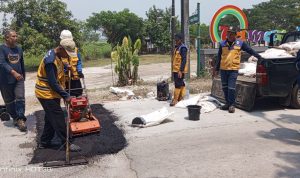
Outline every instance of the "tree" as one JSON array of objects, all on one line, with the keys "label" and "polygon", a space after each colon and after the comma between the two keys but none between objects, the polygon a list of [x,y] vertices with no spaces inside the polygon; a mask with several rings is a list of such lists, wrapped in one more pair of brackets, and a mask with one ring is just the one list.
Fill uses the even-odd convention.
[{"label": "tree", "polygon": [[120,41],[121,42],[124,36],[130,36],[133,40],[134,41],[141,37],[143,33],[143,22],[142,18],[139,17],[133,13],[131,13],[128,9],[124,9],[124,10],[119,12],[111,11],[103,11],[99,13],[93,13],[93,16],[89,17],[87,20],[87,27],[94,30],[95,32],[98,30],[102,29],[104,34],[106,35],[108,43],[109,43],[113,46],[117,45]]},{"label": "tree", "polygon": [[[63,29],[67,29],[71,31],[73,35],[76,42],[77,46],[80,46],[80,40],[81,36],[79,27],[78,22],[72,19],[72,15],[70,11],[66,11],[66,4],[58,0],[20,0],[16,1],[9,1],[4,9],[2,10],[13,15],[12,21],[9,28],[15,29],[20,35],[29,35],[27,36],[21,36],[20,44],[21,44],[25,52],[28,51],[34,52],[34,55],[41,50],[31,49],[38,47],[36,43],[41,44],[43,49],[51,48],[58,44],[60,39],[59,40],[60,33]],[[34,39],[34,43],[27,42],[28,39]]]},{"label": "tree", "polygon": [[220,21],[219,26],[226,26],[239,27],[240,25],[239,21],[238,20],[235,16],[231,15],[227,15],[223,17]]},{"label": "tree", "polygon": [[19,33],[18,31],[20,37],[19,39],[21,42],[23,50],[24,49],[25,49],[27,54],[33,55],[37,55],[44,54],[48,49],[48,48],[51,44],[50,40],[43,35],[43,34],[32,28],[31,29],[27,23],[26,23],[19,29]]},{"label": "tree", "polygon": [[82,33],[82,41],[85,42],[89,43],[90,42],[98,42],[100,38],[100,34],[99,31],[96,30],[96,31],[87,26],[87,23],[85,22],[79,22],[81,31]]},{"label": "tree", "polygon": [[255,5],[254,5],[252,9],[243,9],[246,14],[248,18],[249,24],[249,29],[262,30],[280,30],[282,29],[290,31],[294,31],[297,25],[298,27],[300,23],[300,1],[298,0],[270,0],[270,1],[259,3],[261,4]]},{"label": "tree", "polygon": [[146,13],[147,18],[145,21],[145,36],[149,37],[151,41],[155,46],[156,47],[165,52],[169,51],[171,48],[171,39],[170,28],[171,10],[170,8],[164,9],[166,10],[155,8],[157,7],[153,6]]},{"label": "tree", "polygon": [[[209,26],[203,23],[200,26],[200,38],[202,46],[202,48],[205,44],[207,47],[211,42],[211,40],[209,34]],[[194,43],[197,37],[198,31],[197,33],[198,27],[197,29],[198,24],[197,24],[190,25],[190,29],[189,27],[190,32],[191,44],[196,44]]]}]

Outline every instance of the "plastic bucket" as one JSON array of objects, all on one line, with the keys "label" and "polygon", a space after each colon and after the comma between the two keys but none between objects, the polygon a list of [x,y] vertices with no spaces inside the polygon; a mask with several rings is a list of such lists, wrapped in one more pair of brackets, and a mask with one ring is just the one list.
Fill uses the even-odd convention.
[{"label": "plastic bucket", "polygon": [[188,107],[187,105],[188,111],[188,119],[191,120],[195,121],[200,119],[200,114],[201,106],[195,105],[189,105]]}]

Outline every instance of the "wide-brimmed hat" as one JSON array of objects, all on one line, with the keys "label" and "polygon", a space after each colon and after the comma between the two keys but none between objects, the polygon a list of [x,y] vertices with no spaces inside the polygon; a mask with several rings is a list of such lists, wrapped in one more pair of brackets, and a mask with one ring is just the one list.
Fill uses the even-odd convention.
[{"label": "wide-brimmed hat", "polygon": [[75,42],[71,39],[64,39],[60,41],[60,44],[65,50],[70,57],[76,57],[77,55],[76,50],[75,52],[76,46]]},{"label": "wide-brimmed hat", "polygon": [[71,31],[67,30],[63,30],[60,35],[60,38],[61,40],[66,39],[73,39],[73,37]]}]

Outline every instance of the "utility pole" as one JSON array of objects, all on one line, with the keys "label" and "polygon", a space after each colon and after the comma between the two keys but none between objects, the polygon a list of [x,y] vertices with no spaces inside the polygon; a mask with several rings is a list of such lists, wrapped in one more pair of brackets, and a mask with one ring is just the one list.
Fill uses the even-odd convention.
[{"label": "utility pole", "polygon": [[[183,36],[183,40],[188,49],[190,49],[190,44],[189,27],[189,0],[181,0],[181,32]],[[187,58],[188,72],[187,77],[186,75],[187,83],[187,98],[189,98],[189,89],[190,71],[190,50],[188,50]]]},{"label": "utility pole", "polygon": [[201,45],[200,30],[200,25],[201,27],[200,20],[200,3],[197,3],[197,12],[198,18],[197,33],[197,77],[199,77],[203,75],[203,67],[204,67],[201,63],[200,53]]},{"label": "utility pole", "polygon": [[173,61],[175,45],[175,39],[174,39],[176,28],[175,30],[176,26],[175,10],[175,0],[172,0],[172,8],[171,23],[171,78],[172,82],[174,80],[173,75],[172,66],[173,68]]}]

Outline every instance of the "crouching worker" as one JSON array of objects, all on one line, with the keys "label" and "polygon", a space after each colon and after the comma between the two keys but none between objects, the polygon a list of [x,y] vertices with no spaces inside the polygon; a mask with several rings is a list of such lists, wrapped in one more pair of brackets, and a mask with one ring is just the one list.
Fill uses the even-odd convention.
[{"label": "crouching worker", "polygon": [[188,50],[184,43],[182,41],[182,35],[180,34],[176,34],[175,36],[175,40],[176,44],[173,56],[173,62],[172,69],[174,81],[175,88],[174,90],[174,94],[172,102],[171,101],[170,106],[175,106],[180,100],[184,99],[185,93],[185,89],[184,76],[187,72],[188,71],[187,66],[187,52]]},{"label": "crouching worker", "polygon": [[[37,73],[37,77],[35,89],[35,93],[45,112],[45,119],[44,129],[41,138],[39,148],[47,148],[52,147],[51,142],[52,138],[53,139],[55,132],[61,140],[61,144],[65,144],[66,140],[66,125],[64,113],[60,105],[61,97],[67,104],[70,100],[70,96],[65,90],[65,82],[64,65],[62,61],[62,58],[74,57],[75,53],[75,45],[74,40],[66,39],[61,41],[59,46],[54,49],[50,50],[41,62]],[[70,148],[71,151],[79,151],[81,150],[79,146],[72,144],[71,143]]]},{"label": "crouching worker", "polygon": [[[84,76],[82,72],[82,63],[81,56],[78,50],[78,48],[75,48],[75,53],[77,54],[72,57],[64,58],[63,57],[63,61],[65,65],[66,84],[66,88],[67,92],[69,92],[71,96],[75,96],[76,97],[81,96],[83,91],[82,86],[80,79],[80,78],[84,78]],[[60,39],[62,40],[69,39],[73,40],[73,37],[71,31],[67,30],[63,30],[60,35]],[[68,73],[70,69],[71,74],[70,78]]]}]

